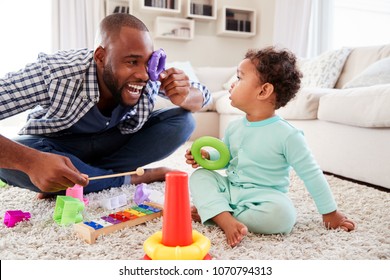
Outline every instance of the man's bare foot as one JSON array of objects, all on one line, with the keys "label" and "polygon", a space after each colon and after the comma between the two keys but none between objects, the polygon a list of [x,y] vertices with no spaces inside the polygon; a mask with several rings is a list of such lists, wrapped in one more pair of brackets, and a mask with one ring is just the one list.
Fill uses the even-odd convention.
[{"label": "man's bare foot", "polygon": [[192,206],[191,209],[191,216],[193,221],[196,222],[201,222],[201,220],[200,215],[199,215],[196,207],[194,206]]},{"label": "man's bare foot", "polygon": [[227,243],[232,247],[234,247],[238,245],[247,234],[248,230],[246,226],[237,220],[232,216],[230,212],[222,212],[214,217],[212,220],[223,230],[225,234],[227,239]]},{"label": "man's bare foot", "polygon": [[37,195],[37,199],[47,199],[56,197],[56,194],[44,193],[38,193]]},{"label": "man's bare foot", "polygon": [[164,167],[160,167],[156,168],[144,169],[144,174],[140,176],[138,175],[131,175],[131,184],[135,184],[135,185],[143,183],[147,184],[155,182],[160,182],[165,181],[165,175],[169,172],[173,171],[175,170],[170,168]]}]

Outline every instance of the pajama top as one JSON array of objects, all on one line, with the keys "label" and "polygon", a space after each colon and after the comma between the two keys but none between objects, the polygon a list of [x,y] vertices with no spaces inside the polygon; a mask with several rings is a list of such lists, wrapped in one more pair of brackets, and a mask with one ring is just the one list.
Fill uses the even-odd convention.
[{"label": "pajama top", "polygon": [[[290,184],[290,171],[292,167],[300,178],[301,178],[312,197],[320,214],[326,214],[335,211],[337,207],[328,183],[322,171],[313,157],[311,152],[307,146],[303,133],[278,116],[275,116],[265,120],[256,122],[250,122],[245,118],[233,121],[229,125],[227,129],[223,140],[228,147],[231,154],[231,159],[226,168],[227,175],[230,182],[243,188],[272,188],[287,194]],[[210,155],[211,161],[217,157],[216,152],[211,151]]]}]

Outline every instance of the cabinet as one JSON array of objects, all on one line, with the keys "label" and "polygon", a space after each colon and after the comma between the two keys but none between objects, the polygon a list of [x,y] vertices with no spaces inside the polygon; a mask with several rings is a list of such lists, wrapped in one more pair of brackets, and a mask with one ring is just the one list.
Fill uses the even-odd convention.
[{"label": "cabinet", "polygon": [[172,13],[174,14],[181,13],[181,0],[139,0],[140,2],[140,9],[143,11],[150,11],[162,13]]},{"label": "cabinet", "polygon": [[218,35],[222,36],[243,37],[253,37],[256,33],[256,11],[251,9],[244,8],[230,7],[224,6],[219,10],[218,17],[218,24],[217,31]]},{"label": "cabinet", "polygon": [[185,14],[187,18],[191,18],[197,20],[215,20],[217,17],[217,0],[186,0]]},{"label": "cabinet", "polygon": [[165,17],[156,17],[155,22],[154,28],[155,34],[155,38],[163,39],[186,40],[192,40],[194,36],[194,21],[190,19],[177,18]]}]

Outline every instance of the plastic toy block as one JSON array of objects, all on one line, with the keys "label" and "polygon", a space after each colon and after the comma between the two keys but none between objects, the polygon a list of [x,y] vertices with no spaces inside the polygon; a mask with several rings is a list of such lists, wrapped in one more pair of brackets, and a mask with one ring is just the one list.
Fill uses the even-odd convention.
[{"label": "plastic toy block", "polygon": [[[95,243],[97,238],[102,235],[106,235],[113,232],[129,227],[135,226],[146,222],[162,216],[162,207],[156,204],[148,203],[148,205],[139,205],[143,209],[148,209],[146,208],[154,209],[153,213],[147,215],[138,211],[132,209],[128,209],[108,215],[92,221],[86,222],[82,222],[78,223],[73,226],[75,231],[80,238],[84,239],[87,243],[91,244]],[[125,215],[130,215],[134,211],[143,214],[142,216],[137,216],[132,219]],[[114,218],[115,217],[121,217],[124,221]],[[97,228],[99,224],[101,227]],[[124,220],[125,217],[128,220]],[[130,214],[126,214],[126,212]]]},{"label": "plastic toy block", "polygon": [[127,204],[127,199],[125,194],[123,194],[110,198],[104,199],[101,201],[100,202],[100,206],[106,209],[111,210],[117,208],[118,208]]},{"label": "plastic toy block", "polygon": [[31,214],[28,212],[23,212],[20,210],[7,210],[4,217],[4,224],[8,227],[14,227],[18,222],[25,221],[29,220],[31,218]]},{"label": "plastic toy block", "polygon": [[136,185],[136,189],[134,195],[134,202],[138,205],[143,204],[146,202],[151,202],[162,205],[164,204],[164,195],[161,191],[153,190],[148,188],[147,184],[144,183]]},{"label": "plastic toy block", "polygon": [[0,181],[0,187],[5,187],[7,184],[1,180]]},{"label": "plastic toy block", "polygon": [[89,201],[88,198],[83,197],[83,193],[84,189],[83,187],[77,184],[73,186],[75,187],[69,188],[66,191],[66,196],[70,196],[78,199],[86,205],[88,205]]},{"label": "plastic toy block", "polygon": [[83,202],[76,198],[69,196],[57,196],[55,210],[53,216],[54,221],[58,224],[63,225],[73,224],[81,222],[83,220],[82,213],[85,207]]}]

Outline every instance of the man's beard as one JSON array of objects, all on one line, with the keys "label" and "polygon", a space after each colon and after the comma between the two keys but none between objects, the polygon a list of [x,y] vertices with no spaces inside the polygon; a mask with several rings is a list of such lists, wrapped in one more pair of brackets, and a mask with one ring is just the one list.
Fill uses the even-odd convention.
[{"label": "man's beard", "polygon": [[123,102],[121,93],[123,89],[123,87],[119,87],[117,81],[114,76],[112,69],[111,64],[107,64],[103,69],[103,80],[107,87],[110,91],[115,101],[122,105],[123,105]]}]

